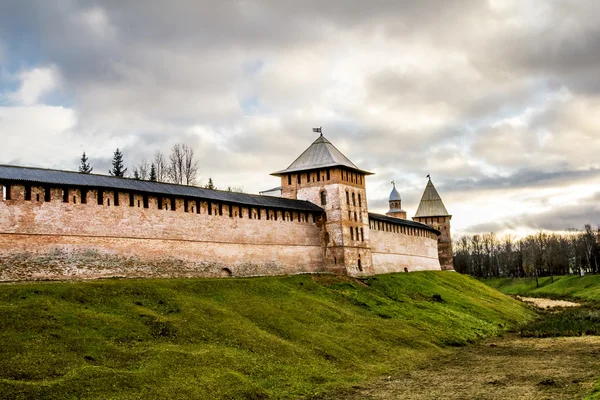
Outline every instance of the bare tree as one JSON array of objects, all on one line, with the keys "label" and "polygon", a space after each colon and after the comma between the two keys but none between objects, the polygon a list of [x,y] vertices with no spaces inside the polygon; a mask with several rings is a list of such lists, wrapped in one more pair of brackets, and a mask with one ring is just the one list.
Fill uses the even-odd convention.
[{"label": "bare tree", "polygon": [[194,151],[189,145],[178,143],[172,147],[169,157],[168,171],[169,179],[171,182],[179,184],[192,185],[196,183],[197,167],[198,162],[194,158]]},{"label": "bare tree", "polygon": [[137,178],[136,179],[146,180],[149,179],[150,165],[145,159],[143,160],[142,160],[140,164],[134,168],[134,174]]},{"label": "bare tree", "polygon": [[156,181],[160,182],[164,182],[168,180],[168,176],[167,171],[168,170],[167,165],[165,158],[163,154],[160,150],[157,150],[154,155],[153,165],[155,166]]}]

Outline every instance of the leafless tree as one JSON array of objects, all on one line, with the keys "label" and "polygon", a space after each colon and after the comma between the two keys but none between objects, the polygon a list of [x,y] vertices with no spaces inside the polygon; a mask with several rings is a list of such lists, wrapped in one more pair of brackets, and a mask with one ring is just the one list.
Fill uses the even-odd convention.
[{"label": "leafless tree", "polygon": [[150,168],[150,164],[144,159],[145,160],[142,160],[140,164],[134,168],[134,176],[138,176],[138,179],[145,180],[149,179]]},{"label": "leafless tree", "polygon": [[154,155],[153,163],[155,167],[156,177],[157,182],[164,182],[168,180],[168,176],[167,172],[168,168],[165,158],[163,154],[160,150],[157,150]]},{"label": "leafless tree", "polygon": [[169,157],[168,171],[169,179],[173,183],[189,185],[194,185],[196,182],[197,168],[198,170],[197,163],[199,162],[194,159],[194,151],[189,145],[178,143],[172,147]]}]

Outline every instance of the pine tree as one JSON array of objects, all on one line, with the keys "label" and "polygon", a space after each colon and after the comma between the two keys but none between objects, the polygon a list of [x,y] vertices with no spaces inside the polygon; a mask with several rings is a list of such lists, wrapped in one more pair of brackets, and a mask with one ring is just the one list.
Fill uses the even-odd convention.
[{"label": "pine tree", "polygon": [[89,162],[88,164],[88,158],[85,153],[84,151],[81,159],[81,163],[79,167],[79,172],[81,173],[90,174],[93,170],[93,166],[92,168]]},{"label": "pine tree", "polygon": [[210,176],[208,182],[205,186],[206,189],[215,190],[217,189],[213,182],[212,178]]},{"label": "pine tree", "polygon": [[156,170],[156,166],[155,168],[154,162],[151,166],[150,175],[150,179],[148,180],[155,182],[157,181]]},{"label": "pine tree", "polygon": [[124,177],[127,170],[127,168],[124,168],[123,157],[123,155],[121,151],[117,148],[115,152],[113,157],[112,166],[113,166],[111,170],[109,170],[110,175],[117,177]]},{"label": "pine tree", "polygon": [[137,168],[135,169],[134,170],[134,179],[139,180],[140,180],[140,175]]}]

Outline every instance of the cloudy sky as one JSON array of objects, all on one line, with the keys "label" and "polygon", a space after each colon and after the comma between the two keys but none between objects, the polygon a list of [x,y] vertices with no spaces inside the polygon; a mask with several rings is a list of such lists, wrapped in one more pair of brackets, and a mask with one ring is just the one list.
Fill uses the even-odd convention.
[{"label": "cloudy sky", "polygon": [[486,231],[523,233],[540,229],[558,230],[600,223],[600,9],[599,1],[455,0],[386,1],[340,0],[265,1],[61,0],[52,1],[4,0],[0,4],[0,163],[76,170],[82,151],[88,154],[96,172],[106,173],[114,150],[119,146],[130,169],[159,149],[167,153],[174,143],[185,142],[194,148],[199,160],[201,182],[213,178],[218,187],[239,186],[251,194],[280,184],[270,173],[287,167],[316,137],[310,128],[322,125],[324,134],[359,167],[376,173],[367,182],[370,210],[385,213],[391,180],[395,180],[407,212],[413,216],[430,173],[453,219],[454,235]]}]

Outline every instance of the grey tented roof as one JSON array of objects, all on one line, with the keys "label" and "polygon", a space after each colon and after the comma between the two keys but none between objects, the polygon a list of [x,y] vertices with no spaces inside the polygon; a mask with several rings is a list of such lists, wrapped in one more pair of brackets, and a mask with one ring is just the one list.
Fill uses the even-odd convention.
[{"label": "grey tented roof", "polygon": [[189,197],[228,203],[234,203],[247,206],[264,207],[302,211],[323,212],[322,208],[310,202],[270,196],[264,196],[224,191],[204,189],[198,187],[147,181],[93,174],[86,174],[75,172],[5,165],[0,165],[0,181],[8,181],[47,185],[96,188],[138,192],[159,195]]},{"label": "grey tented roof", "polygon": [[441,232],[427,225],[414,221],[398,218],[386,216],[381,214],[369,213],[369,220],[377,220],[390,223],[392,224],[406,226],[410,227],[423,229],[437,234],[439,236]]},{"label": "grey tented roof", "polygon": [[444,205],[438,193],[430,178],[429,180],[422,197],[418,208],[415,217],[450,216]]},{"label": "grey tented roof", "polygon": [[372,173],[361,170],[344,155],[321,134],[293,163],[285,169],[271,174],[277,176],[287,173],[306,170],[337,166],[343,166],[360,172],[366,175],[371,175]]}]

